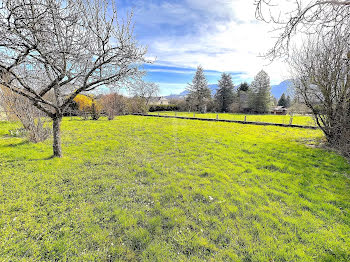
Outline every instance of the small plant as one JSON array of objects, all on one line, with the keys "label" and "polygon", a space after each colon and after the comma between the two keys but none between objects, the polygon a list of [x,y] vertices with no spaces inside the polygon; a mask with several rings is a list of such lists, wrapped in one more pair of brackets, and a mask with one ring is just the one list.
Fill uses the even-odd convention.
[{"label": "small plant", "polygon": [[29,141],[36,143],[41,142],[47,139],[51,134],[52,136],[52,132],[51,128],[47,127],[44,126],[45,122],[45,121],[38,119],[37,121],[32,123],[32,125],[28,126],[25,129],[24,127],[15,129],[9,130],[9,135],[12,137],[27,137]]},{"label": "small plant", "polygon": [[9,130],[9,135],[12,137],[25,137],[28,133],[28,131],[24,128],[19,128],[15,129]]}]

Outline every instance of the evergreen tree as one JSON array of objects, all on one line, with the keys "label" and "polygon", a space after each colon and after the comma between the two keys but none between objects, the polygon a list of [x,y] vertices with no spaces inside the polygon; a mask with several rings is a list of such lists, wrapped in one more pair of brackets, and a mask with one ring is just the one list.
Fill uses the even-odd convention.
[{"label": "evergreen tree", "polygon": [[247,104],[249,103],[250,90],[247,82],[244,82],[240,84],[240,85],[237,89],[237,106],[238,112],[244,112],[242,111],[248,108]]},{"label": "evergreen tree", "polygon": [[223,73],[220,80],[218,85],[219,87],[215,96],[215,100],[216,106],[219,112],[228,112],[230,109],[231,104],[233,103],[234,95],[234,90],[233,92],[234,87],[231,76],[229,74]]},{"label": "evergreen tree", "polygon": [[273,104],[273,106],[279,105],[278,104],[278,103],[277,99],[273,96],[272,96],[271,100]]},{"label": "evergreen tree", "polygon": [[249,87],[248,83],[246,82],[242,82],[244,83],[241,83],[238,89],[238,91],[244,91],[244,92],[248,91]]},{"label": "evergreen tree", "polygon": [[261,70],[255,77],[253,82],[252,82],[250,87],[251,91],[251,109],[256,112],[259,113],[265,113],[269,112],[269,110],[271,99],[271,94],[270,79],[267,73],[263,70]]},{"label": "evergreen tree", "polygon": [[278,104],[276,105],[280,106],[287,107],[287,100],[285,94],[283,93],[278,101]]},{"label": "evergreen tree", "polygon": [[289,95],[288,95],[286,99],[286,108],[289,108],[291,105],[291,99]]},{"label": "evergreen tree", "polygon": [[203,68],[200,66],[198,66],[194,77],[191,85],[190,83],[187,89],[188,89],[189,93],[187,101],[189,101],[192,106],[193,104],[193,109],[197,111],[204,112],[206,111],[207,105],[210,102],[211,98],[211,93],[209,88],[208,87],[207,81],[204,75]]}]

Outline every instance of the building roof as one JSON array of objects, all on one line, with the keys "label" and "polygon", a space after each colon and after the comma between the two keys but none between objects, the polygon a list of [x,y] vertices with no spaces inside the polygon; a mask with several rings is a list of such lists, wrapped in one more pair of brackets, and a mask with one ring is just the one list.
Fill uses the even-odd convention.
[{"label": "building roof", "polygon": [[152,100],[151,101],[155,102],[160,101],[167,101],[168,99],[164,97],[154,97],[150,99]]},{"label": "building roof", "polygon": [[272,109],[274,111],[283,111],[288,110],[283,106],[277,106]]}]

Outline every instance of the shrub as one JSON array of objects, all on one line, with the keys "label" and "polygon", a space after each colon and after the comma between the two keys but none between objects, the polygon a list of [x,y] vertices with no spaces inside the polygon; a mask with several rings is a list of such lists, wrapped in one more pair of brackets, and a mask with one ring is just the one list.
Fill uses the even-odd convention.
[{"label": "shrub", "polygon": [[127,109],[127,113],[132,114],[137,113],[141,113],[143,114],[147,112],[147,106],[145,100],[142,98],[134,97],[128,99]]},{"label": "shrub", "polygon": [[150,105],[149,108],[149,112],[162,111],[179,111],[179,106],[175,105]]},{"label": "shrub", "polygon": [[26,135],[31,142],[37,143],[46,140],[51,134],[51,129],[46,127],[45,128],[46,119],[41,111],[40,111],[32,104],[30,100],[24,97],[19,95],[8,89],[4,87],[0,88],[0,99],[1,105],[4,109],[8,119],[14,121],[19,120],[24,127],[14,131],[9,135],[22,136]]},{"label": "shrub", "polygon": [[85,120],[87,120],[90,115],[93,120],[98,120],[101,114],[102,108],[102,106],[98,100],[94,99],[95,98],[89,95],[85,95],[79,94],[74,98],[74,102],[76,103],[78,107],[79,115]]},{"label": "shrub", "polygon": [[128,106],[127,103],[127,98],[123,96],[116,93],[110,93],[112,94],[103,95],[99,100],[102,106],[102,111],[107,115],[108,119],[109,120],[113,120],[116,115],[123,115],[127,113]]}]

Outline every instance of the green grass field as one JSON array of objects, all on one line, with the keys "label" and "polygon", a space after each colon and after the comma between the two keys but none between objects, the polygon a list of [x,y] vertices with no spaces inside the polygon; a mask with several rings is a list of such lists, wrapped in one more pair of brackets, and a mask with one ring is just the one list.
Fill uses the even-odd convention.
[{"label": "green grass field", "polygon": [[8,137],[9,130],[18,127],[17,123],[0,122],[0,261],[243,261],[350,261],[350,166],[345,159],[334,153],[317,147],[322,138],[320,130],[293,129],[280,127],[245,125],[231,123],[211,122],[132,116],[122,116],[112,120],[86,121],[65,119],[62,125],[64,159],[51,159],[51,141],[32,145],[22,138]]},{"label": "green grass field", "polygon": [[[289,124],[291,116],[289,115],[254,115],[248,114],[226,113],[195,113],[195,117],[200,118],[211,118],[215,119],[218,114],[219,119],[232,120],[244,121],[246,115],[246,121],[257,122],[277,123],[282,124]],[[292,124],[299,125],[311,126],[315,126],[315,122],[311,116],[299,115],[294,115],[293,117]],[[194,113],[184,112],[176,112],[176,116],[193,117]],[[159,114],[164,115],[175,116],[175,112],[166,111],[164,112],[159,112]],[[157,115],[158,112],[150,112],[149,114]]]}]

